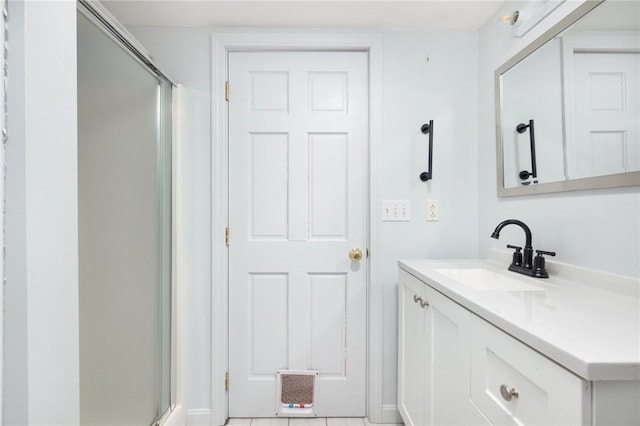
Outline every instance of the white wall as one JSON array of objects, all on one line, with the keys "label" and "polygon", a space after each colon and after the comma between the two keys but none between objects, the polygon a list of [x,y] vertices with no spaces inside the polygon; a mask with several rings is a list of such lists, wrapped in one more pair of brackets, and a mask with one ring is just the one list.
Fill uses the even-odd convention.
[{"label": "white wall", "polygon": [[[471,258],[477,256],[477,117],[477,35],[473,32],[432,33],[389,31],[383,33],[383,121],[382,190],[384,199],[407,199],[411,201],[412,222],[377,224],[381,227],[383,255],[384,305],[383,403],[388,406],[384,416],[394,419],[396,394],[396,327],[397,259],[413,257],[449,258]],[[210,129],[210,56],[209,35],[221,29],[130,27],[130,31],[151,53],[162,69],[185,86],[186,124],[184,169],[187,173],[183,187],[185,201],[184,210],[188,226],[185,255],[187,279],[187,395],[190,424],[207,422],[211,402],[210,383],[210,260],[209,215],[210,185],[209,152],[211,140]],[[417,176],[427,168],[427,137],[420,132],[420,126],[430,119],[434,119],[434,179],[425,185]],[[423,217],[427,198],[440,201],[441,222],[424,222]]]},{"label": "white wall", "polygon": [[66,0],[56,2],[34,1],[11,1],[9,7],[10,40],[9,45],[8,115],[9,139],[7,146],[6,205],[6,253],[5,333],[4,424],[26,424],[70,425],[79,423],[77,226],[76,15],[76,1]]},{"label": "white wall", "polygon": [[557,251],[557,260],[625,275],[640,276],[640,196],[638,187],[616,189],[594,190],[522,197],[500,198],[496,196],[496,177],[494,95],[493,72],[505,61],[582,3],[578,0],[564,3],[545,20],[524,37],[520,39],[512,37],[510,27],[499,22],[499,17],[514,12],[522,2],[508,2],[480,30],[478,87],[479,91],[479,134],[480,140],[478,161],[479,209],[479,239],[480,255],[485,256],[489,248],[503,248],[508,243],[519,243],[525,241],[521,230],[507,228],[499,241],[488,238],[494,228],[502,219],[515,218],[525,221],[532,228],[534,248]]},{"label": "white wall", "polygon": [[[477,88],[475,78],[477,74],[477,36],[473,33],[439,33],[389,32],[384,34],[383,117],[383,185],[382,189],[383,199],[407,199],[411,200],[412,218],[411,223],[395,222],[382,222],[383,275],[384,282],[383,343],[383,403],[394,405],[396,400],[397,339],[397,260],[403,258],[476,258],[477,211],[477,162]],[[420,126],[430,119],[434,119],[433,180],[423,184],[419,179],[419,174],[427,169],[427,136],[420,133]],[[424,221],[426,199],[439,200],[440,222]]]},{"label": "white wall", "polygon": [[[0,425],[3,425],[3,403],[4,363],[4,291],[5,293],[4,284],[5,271],[4,264],[5,256],[4,252],[0,254]],[[0,247],[4,247],[5,241],[5,220],[4,216],[5,204],[5,146],[3,138],[0,141]],[[0,19],[0,49],[0,78],[4,79],[5,71],[5,30],[6,18],[3,13]],[[0,129],[6,129],[5,105],[6,95],[5,85],[0,86]]]},{"label": "white wall", "polygon": [[[25,168],[25,145],[17,142],[25,139],[25,104],[24,93],[25,77],[21,73],[25,66],[24,37],[16,37],[12,42],[10,63],[8,73],[15,73],[7,87],[8,105],[8,114],[11,114],[9,134],[6,150],[7,169],[5,194],[8,207],[5,216],[5,230],[6,258],[4,293],[4,337],[5,341],[3,391],[3,424],[26,424],[28,406],[27,383],[27,317],[26,257]],[[25,17],[24,2],[11,2],[10,6],[11,16],[9,23],[16,34],[24,34]]]}]

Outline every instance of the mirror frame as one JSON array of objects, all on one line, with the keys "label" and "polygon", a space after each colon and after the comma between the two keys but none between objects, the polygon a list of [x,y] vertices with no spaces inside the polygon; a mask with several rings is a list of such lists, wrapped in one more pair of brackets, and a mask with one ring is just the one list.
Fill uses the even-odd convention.
[{"label": "mirror frame", "polygon": [[606,0],[596,0],[594,1],[587,1],[581,5],[506,62],[495,71],[495,102],[496,124],[496,144],[497,188],[498,196],[503,197],[582,190],[631,186],[640,185],[640,171],[629,172],[616,174],[566,180],[554,182],[525,185],[505,189],[504,182],[504,170],[502,122],[502,103],[503,85],[502,78],[503,74],[558,35]]}]

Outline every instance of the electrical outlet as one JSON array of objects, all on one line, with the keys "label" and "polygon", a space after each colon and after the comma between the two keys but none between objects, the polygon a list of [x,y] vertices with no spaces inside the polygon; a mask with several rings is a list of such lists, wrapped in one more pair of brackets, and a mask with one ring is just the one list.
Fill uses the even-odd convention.
[{"label": "electrical outlet", "polygon": [[410,221],[410,204],[409,200],[384,200],[383,205],[383,221]]},{"label": "electrical outlet", "polygon": [[439,208],[438,201],[436,200],[427,200],[426,205],[426,221],[439,221]]}]

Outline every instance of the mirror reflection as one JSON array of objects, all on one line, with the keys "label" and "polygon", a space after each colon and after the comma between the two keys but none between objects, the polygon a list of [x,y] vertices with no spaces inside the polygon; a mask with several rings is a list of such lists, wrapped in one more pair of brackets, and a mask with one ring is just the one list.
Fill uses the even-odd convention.
[{"label": "mirror reflection", "polygon": [[502,167],[504,188],[529,187],[547,183],[604,176],[626,174],[640,171],[640,1],[605,1],[568,28],[550,39],[539,48],[518,62],[513,59],[496,72],[501,88],[500,122],[503,162]]}]

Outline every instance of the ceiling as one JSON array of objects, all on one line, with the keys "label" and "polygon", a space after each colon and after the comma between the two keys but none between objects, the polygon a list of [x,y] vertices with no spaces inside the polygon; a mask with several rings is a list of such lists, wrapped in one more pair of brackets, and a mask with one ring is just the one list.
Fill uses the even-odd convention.
[{"label": "ceiling", "polygon": [[486,22],[505,1],[487,0],[408,0],[391,1],[387,0],[369,1],[359,0],[351,1],[329,0],[320,1],[300,0],[274,1],[257,0],[102,0],[102,4],[124,25],[207,27],[319,28],[351,28],[441,30],[476,30]]}]

